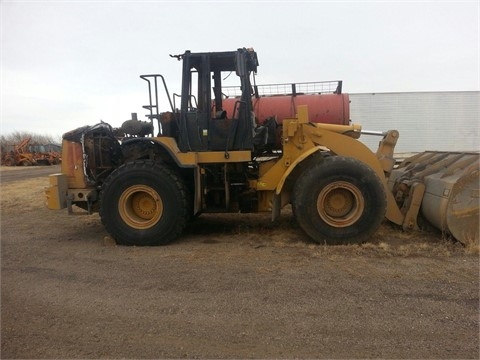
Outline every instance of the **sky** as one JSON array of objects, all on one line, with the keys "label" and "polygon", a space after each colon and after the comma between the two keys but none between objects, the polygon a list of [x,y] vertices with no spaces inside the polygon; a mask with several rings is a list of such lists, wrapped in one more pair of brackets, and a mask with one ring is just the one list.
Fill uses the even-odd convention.
[{"label": "sky", "polygon": [[170,93],[180,93],[181,63],[168,54],[182,54],[186,49],[193,52],[228,51],[243,47],[252,47],[257,51],[260,65],[257,76],[257,84],[335,80],[343,80],[343,93],[362,93],[436,91],[480,91],[480,0],[460,1],[245,1],[36,1],[0,0],[1,79],[0,134],[22,131],[58,136],[77,127],[96,124],[101,120],[118,127],[136,111],[141,120],[146,113],[142,106],[148,104],[148,88],[139,75],[157,73],[165,77]]}]

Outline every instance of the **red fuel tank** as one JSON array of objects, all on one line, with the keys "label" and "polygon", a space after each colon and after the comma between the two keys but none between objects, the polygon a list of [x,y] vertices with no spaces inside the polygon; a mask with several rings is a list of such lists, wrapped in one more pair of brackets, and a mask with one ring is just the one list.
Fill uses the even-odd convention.
[{"label": "red fuel tank", "polygon": [[[268,118],[275,115],[279,124],[286,118],[296,117],[296,113],[298,105],[308,105],[309,116],[310,122],[346,125],[348,125],[350,120],[349,102],[349,95],[340,93],[293,93],[291,94],[277,94],[254,97],[252,99],[252,104],[258,123],[261,124]],[[223,108],[227,113],[228,118],[232,118],[235,104],[239,99],[235,97],[223,99]]]}]

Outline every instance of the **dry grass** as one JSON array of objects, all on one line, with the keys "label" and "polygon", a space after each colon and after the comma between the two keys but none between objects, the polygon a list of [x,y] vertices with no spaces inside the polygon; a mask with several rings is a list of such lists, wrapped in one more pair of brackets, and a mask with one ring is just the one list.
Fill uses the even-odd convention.
[{"label": "dry grass", "polygon": [[478,255],[480,254],[480,248],[479,239],[474,237],[475,236],[471,236],[469,237],[465,237],[464,241],[465,253]]},{"label": "dry grass", "polygon": [[0,185],[0,203],[2,210],[8,211],[9,209],[22,210],[30,210],[44,208],[45,200],[44,190],[48,185],[48,178],[35,178],[16,182],[12,182]]},{"label": "dry grass", "polygon": [[60,169],[60,165],[51,165],[53,166],[47,165],[40,165],[36,166],[0,166],[0,177],[2,173],[12,172],[31,171],[35,171],[45,169]]},{"label": "dry grass", "polygon": [[25,170],[25,167],[23,166],[0,166],[0,173],[3,172],[14,171],[18,171]]}]

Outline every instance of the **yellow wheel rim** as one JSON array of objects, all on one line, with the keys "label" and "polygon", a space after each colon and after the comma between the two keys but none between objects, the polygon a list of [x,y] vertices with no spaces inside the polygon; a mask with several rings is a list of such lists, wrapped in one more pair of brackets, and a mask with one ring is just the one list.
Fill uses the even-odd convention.
[{"label": "yellow wheel rim", "polygon": [[118,205],[119,212],[122,219],[128,226],[137,229],[147,229],[154,225],[159,221],[163,214],[163,203],[161,198],[157,192],[149,186],[141,185],[134,185],[125,190],[120,197]]},{"label": "yellow wheel rim", "polygon": [[320,217],[328,224],[335,227],[345,227],[353,225],[361,216],[364,210],[365,205],[363,196],[358,188],[349,182],[338,181],[330,184],[321,190],[317,199],[317,210]]}]

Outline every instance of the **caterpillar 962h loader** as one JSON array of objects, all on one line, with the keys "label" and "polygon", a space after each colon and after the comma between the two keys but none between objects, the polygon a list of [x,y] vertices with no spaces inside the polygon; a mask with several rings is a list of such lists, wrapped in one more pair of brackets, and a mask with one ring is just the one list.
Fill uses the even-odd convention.
[{"label": "caterpillar 962h loader", "polygon": [[[376,154],[358,140],[362,132],[360,125],[348,124],[348,95],[342,94],[337,82],[330,100],[340,109],[341,115],[328,119],[316,115],[330,112],[321,108],[314,111],[316,122],[312,121],[312,103],[293,102],[298,93],[283,95],[295,109],[290,117],[275,117],[275,105],[268,119],[259,119],[255,101],[261,98],[253,81],[258,65],[257,54],[250,48],[227,52],[190,53],[174,56],[183,62],[182,90],[180,95],[170,95],[162,75],[141,75],[148,84],[149,98],[147,121],[139,121],[135,114],[118,129],[105,123],[79,128],[63,135],[62,172],[50,176],[50,186],[46,191],[48,208],[53,209],[67,208],[70,214],[88,214],[98,212],[107,230],[119,244],[134,245],[167,244],[179,236],[191,218],[202,213],[233,212],[271,212],[274,221],[285,206],[291,204],[294,216],[303,230],[316,242],[334,244],[367,241],[385,218],[405,228],[416,228],[423,197],[426,192],[422,176],[409,176],[412,172],[402,171],[390,185],[388,181],[394,168],[393,151],[399,135],[395,129],[384,133]],[[222,84],[233,73],[239,81],[239,97],[226,99]],[[159,111],[159,87],[164,88],[171,110],[164,112]],[[467,161],[462,164],[471,173],[471,164]],[[310,95],[324,100],[325,94]],[[478,181],[478,160],[476,176]]]}]

